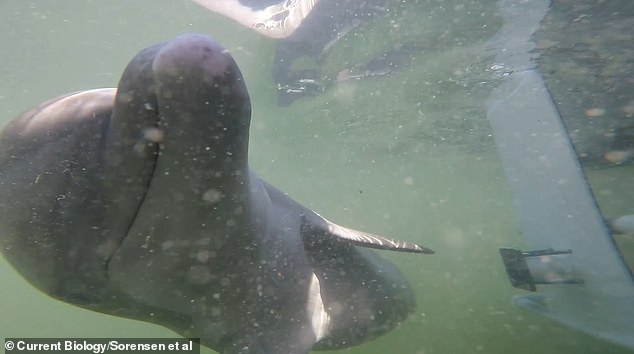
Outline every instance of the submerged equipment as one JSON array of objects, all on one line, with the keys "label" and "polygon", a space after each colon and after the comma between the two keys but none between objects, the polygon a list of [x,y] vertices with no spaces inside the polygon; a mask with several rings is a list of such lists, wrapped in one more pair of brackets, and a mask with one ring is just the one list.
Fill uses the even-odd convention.
[{"label": "submerged equipment", "polygon": [[487,113],[509,185],[514,195],[514,201],[523,237],[531,251],[500,249],[512,285],[536,293],[514,297],[515,304],[568,326],[630,348],[634,348],[634,280],[615,244],[609,229],[598,208],[559,113],[539,73],[531,62],[530,52],[533,48],[530,39],[548,9],[550,1],[500,0],[497,6],[504,17],[503,27],[488,45],[499,54],[495,60],[503,65],[507,73],[502,84],[493,90],[487,102]]}]

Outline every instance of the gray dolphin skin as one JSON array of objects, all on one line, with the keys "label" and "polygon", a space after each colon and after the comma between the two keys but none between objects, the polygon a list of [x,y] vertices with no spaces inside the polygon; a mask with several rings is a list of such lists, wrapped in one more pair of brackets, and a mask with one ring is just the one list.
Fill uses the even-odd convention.
[{"label": "gray dolphin skin", "polygon": [[230,53],[211,38],[193,33],[142,50],[126,67],[117,89],[99,89],[70,94],[43,103],[8,123],[0,134],[0,244],[4,256],[27,281],[48,295],[90,310],[160,324],[186,337],[201,338],[201,343],[221,353],[303,354],[312,349],[332,349],[355,345],[390,331],[412,312],[416,304],[410,284],[394,265],[367,248],[373,248],[418,253],[434,253],[426,248],[338,226],[310,210],[259,178],[248,166],[248,137],[251,112],[250,99],[242,76]]}]

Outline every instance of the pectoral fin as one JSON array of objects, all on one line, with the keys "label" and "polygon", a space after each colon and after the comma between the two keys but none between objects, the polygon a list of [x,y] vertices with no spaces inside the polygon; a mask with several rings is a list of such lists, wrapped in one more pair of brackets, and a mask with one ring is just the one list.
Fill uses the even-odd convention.
[{"label": "pectoral fin", "polygon": [[395,240],[382,236],[352,229],[338,225],[315,213],[315,215],[320,219],[308,226],[324,232],[318,233],[324,237],[330,237],[351,243],[356,246],[402,252],[406,252],[428,254],[434,254],[434,251],[418,244]]}]

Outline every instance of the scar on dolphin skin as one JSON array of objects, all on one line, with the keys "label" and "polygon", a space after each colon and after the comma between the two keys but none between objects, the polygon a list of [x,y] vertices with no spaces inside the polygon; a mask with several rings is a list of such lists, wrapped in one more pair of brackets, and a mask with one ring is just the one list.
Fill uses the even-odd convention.
[{"label": "scar on dolphin skin", "polygon": [[45,102],[9,122],[0,133],[0,244],[4,256],[27,281],[52,297],[93,311],[160,324],[186,337],[199,337],[202,344],[222,353],[307,353],[312,349],[334,349],[356,345],[392,330],[412,312],[416,304],[411,286],[395,265],[368,248],[428,254],[434,252],[425,247],[343,227],[325,219],[259,178],[247,165],[251,103],[243,77],[229,52],[208,36],[189,34],[143,49],[127,66],[117,87],[71,93]]}]

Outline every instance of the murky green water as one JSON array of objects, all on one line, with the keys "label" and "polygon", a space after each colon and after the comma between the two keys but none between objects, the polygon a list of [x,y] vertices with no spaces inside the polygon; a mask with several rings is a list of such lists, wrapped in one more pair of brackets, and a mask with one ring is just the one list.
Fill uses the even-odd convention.
[{"label": "murky green water", "polygon": [[[501,21],[493,9],[493,1],[480,3],[429,1],[401,13],[401,31],[390,32],[391,21],[378,21],[375,28],[358,29],[360,42],[342,43],[325,63],[325,70],[337,71],[338,63],[366,52],[380,52],[387,43],[412,35],[426,38],[427,47],[407,69],[385,78],[340,83],[319,97],[301,100],[288,107],[277,107],[270,71],[274,53],[273,42],[205,11],[188,1],[86,1],[41,1],[7,0],[0,2],[0,117],[2,123],[33,105],[63,93],[90,88],[115,86],[125,65],[141,48],[187,31],[212,35],[230,49],[244,73],[253,101],[250,164],[263,177],[309,207],[342,224],[424,244],[438,252],[433,256],[385,254],[404,271],[416,290],[418,308],[406,323],[386,336],[342,353],[625,353],[632,352],[523,311],[511,304],[511,296],[523,293],[510,287],[498,253],[498,247],[523,247],[515,219],[512,200],[495,147],[482,103],[496,79],[489,69],[491,57],[481,46],[500,26]],[[136,337],[175,336],[171,331],[149,324],[93,313],[53,300],[30,286],[2,260],[0,264],[0,337]],[[598,181],[605,181],[597,171]]]}]

